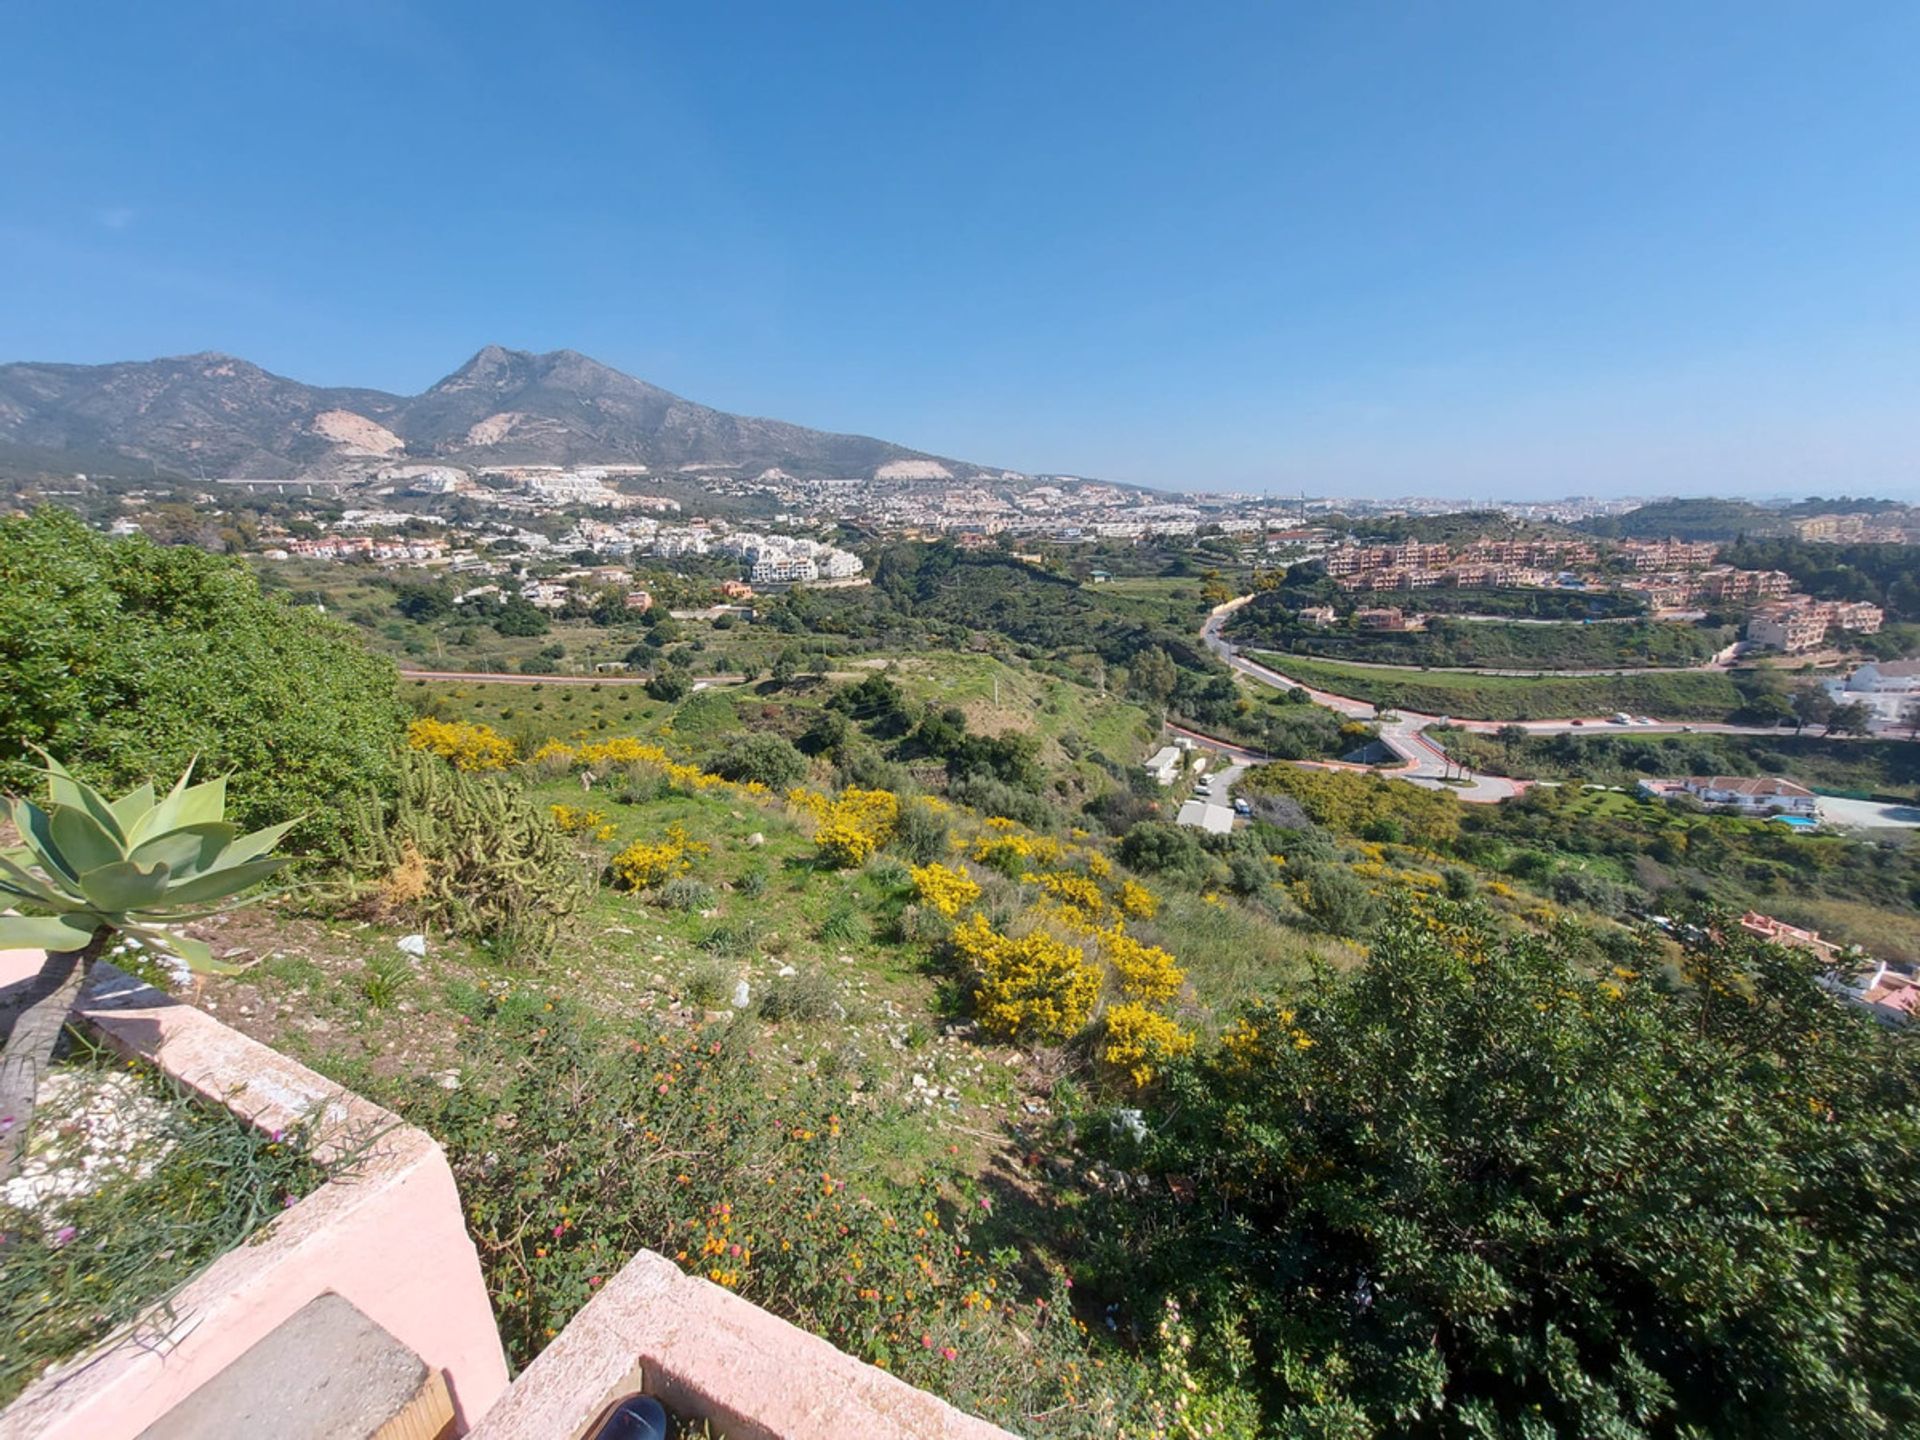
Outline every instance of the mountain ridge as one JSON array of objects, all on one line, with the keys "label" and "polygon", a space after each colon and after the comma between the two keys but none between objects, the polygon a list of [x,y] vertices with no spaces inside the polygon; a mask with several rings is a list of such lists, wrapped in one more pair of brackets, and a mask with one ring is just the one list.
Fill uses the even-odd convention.
[{"label": "mountain ridge", "polygon": [[625,463],[653,468],[778,469],[803,477],[875,479],[891,465],[933,480],[1001,472],[868,436],[824,431],[775,419],[735,414],[697,403],[570,349],[536,352],[489,344],[425,390],[412,397],[363,387],[310,385],[218,351],[94,365],[23,361],[0,364],[0,464],[57,469],[116,460],[182,476],[286,478],[350,474],[374,461],[433,460],[469,465]]}]

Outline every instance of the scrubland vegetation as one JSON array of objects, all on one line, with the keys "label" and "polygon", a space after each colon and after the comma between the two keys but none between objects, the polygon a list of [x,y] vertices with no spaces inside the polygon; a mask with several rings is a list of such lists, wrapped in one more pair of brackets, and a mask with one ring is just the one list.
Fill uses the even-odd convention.
[{"label": "scrubland vegetation", "polygon": [[[1492,808],[1375,776],[1268,764],[1240,782],[1255,814],[1218,837],[1171,824],[1175,800],[1139,768],[1167,714],[1321,758],[1367,738],[1311,704],[1240,685],[1172,623],[1174,585],[1131,584],[1114,598],[1013,561],[910,546],[880,554],[872,591],[789,597],[763,621],[806,656],[779,674],[683,694],[395,682],[342,624],[259,594],[239,568],[105,541],[46,518],[0,521],[0,575],[87,564],[110,592],[163,565],[209,567],[168,630],[206,648],[244,621],[243,654],[345,655],[350,695],[315,677],[274,706],[209,708],[245,668],[182,669],[176,705],[143,705],[136,748],[108,685],[3,648],[14,728],[104,780],[205,743],[263,822],[311,814],[301,890],[200,927],[245,973],[205,983],[196,1001],[430,1130],[449,1150],[512,1361],[524,1366],[637,1248],[647,1247],[982,1415],[1034,1436],[1854,1436],[1914,1428],[1918,1080],[1910,1045],[1816,990],[1810,960],[1738,939],[1727,909],[1810,899],[1904,912],[1920,884],[1903,849],[1678,811],[1572,785]],[[39,591],[44,635],[93,602],[92,584]],[[375,752],[364,771],[331,769],[344,743]],[[1639,922],[1652,904],[1683,922],[1667,934]]]}]

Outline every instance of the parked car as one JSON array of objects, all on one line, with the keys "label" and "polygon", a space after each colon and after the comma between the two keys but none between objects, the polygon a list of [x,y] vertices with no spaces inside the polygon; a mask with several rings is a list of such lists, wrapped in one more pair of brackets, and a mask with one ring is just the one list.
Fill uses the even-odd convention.
[{"label": "parked car", "polygon": [[1233,803],[1235,813],[1244,817],[1251,816],[1252,812],[1250,803],[1244,798],[1236,798]]}]

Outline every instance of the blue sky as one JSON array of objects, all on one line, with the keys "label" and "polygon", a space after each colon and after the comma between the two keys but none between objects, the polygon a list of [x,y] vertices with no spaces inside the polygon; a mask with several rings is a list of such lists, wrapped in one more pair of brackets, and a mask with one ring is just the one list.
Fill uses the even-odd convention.
[{"label": "blue sky", "polygon": [[305,380],[421,390],[484,343],[578,349],[700,401],[1022,468],[1079,471],[1164,486],[1539,497],[1582,492],[1915,492],[1920,479],[1920,8],[1909,3],[1114,3],[395,3],[391,0],[9,6],[0,138],[0,357],[96,362],[218,348]]}]

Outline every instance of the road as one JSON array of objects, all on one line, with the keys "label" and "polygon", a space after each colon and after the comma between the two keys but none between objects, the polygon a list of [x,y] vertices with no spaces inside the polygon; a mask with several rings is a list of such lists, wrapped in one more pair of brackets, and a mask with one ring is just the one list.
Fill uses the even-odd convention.
[{"label": "road", "polygon": [[[1382,721],[1372,703],[1303,685],[1268,664],[1246,658],[1221,634],[1226,620],[1254,597],[1248,594],[1213,609],[1200,634],[1207,647],[1234,670],[1271,686],[1303,689],[1314,702],[1349,718],[1377,722],[1381,739],[1405,763],[1382,772],[1430,788],[1447,788],[1469,802],[1494,803],[1525,791],[1528,782],[1474,773],[1461,784],[1443,748],[1422,733],[1444,717],[1405,711],[1387,711],[1393,718]],[[1698,733],[1780,737],[1780,728],[1740,726],[1732,724],[1659,722],[1630,726],[1613,725],[1605,716],[1553,720],[1508,722],[1449,719],[1448,724],[1479,734],[1495,734],[1509,722],[1534,735],[1577,733]],[[1891,817],[1891,807],[1878,807],[1889,815],[1875,820],[1834,810],[1830,823],[1849,824],[1905,825],[1905,819]],[[1293,762],[1322,768],[1352,768],[1313,762]]]},{"label": "road", "polygon": [[[1421,732],[1441,717],[1396,711],[1391,720],[1379,722],[1380,739],[1403,761],[1401,765],[1383,772],[1428,788],[1445,788],[1472,803],[1495,803],[1523,792],[1526,784],[1505,777],[1471,774],[1460,780],[1444,751]],[[1274,687],[1304,689],[1313,701],[1350,719],[1377,721],[1373,704],[1301,685],[1266,664],[1243,657],[1220,633],[1228,616],[1252,598],[1247,595],[1213,610],[1203,628],[1202,637],[1208,648],[1234,670]],[[1359,768],[1309,762],[1295,762],[1315,768]]]}]

